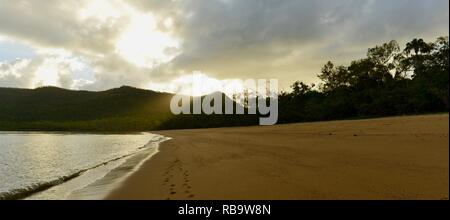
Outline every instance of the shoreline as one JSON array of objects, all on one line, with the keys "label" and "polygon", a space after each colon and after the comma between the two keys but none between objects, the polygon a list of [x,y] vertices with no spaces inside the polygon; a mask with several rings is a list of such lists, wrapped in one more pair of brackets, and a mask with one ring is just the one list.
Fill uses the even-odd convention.
[{"label": "shoreline", "polygon": [[449,174],[448,161],[448,114],[435,115],[392,117],[387,118],[293,124],[264,127],[249,127],[162,131],[154,131],[153,133],[174,138],[159,145],[159,152],[146,161],[117,188],[104,199],[114,200],[139,200],[148,199],[161,200],[172,199],[176,200],[193,199],[236,199],[240,200],[279,199],[434,199],[448,199]]},{"label": "shoreline", "polygon": [[171,138],[169,138],[158,134],[148,132],[149,134],[156,135],[157,140],[150,140],[145,146],[141,147],[141,151],[134,154],[126,157],[124,161],[108,172],[102,177],[98,179],[92,183],[80,189],[74,191],[66,198],[69,199],[83,200],[94,199],[104,199],[112,192],[117,189],[121,187],[124,181],[142,167],[144,163],[152,158],[159,153],[160,145]]},{"label": "shoreline", "polygon": [[35,192],[29,192],[29,195],[20,198],[26,200],[53,200],[57,199],[72,200],[96,200],[103,199],[116,188],[120,187],[124,180],[125,180],[136,171],[148,160],[158,153],[160,144],[161,143],[169,139],[169,138],[153,133],[145,132],[152,136],[148,143],[138,149],[139,151],[113,159],[84,170],[80,170],[71,177],[66,180],[57,181],[52,185],[42,190],[35,190]]}]

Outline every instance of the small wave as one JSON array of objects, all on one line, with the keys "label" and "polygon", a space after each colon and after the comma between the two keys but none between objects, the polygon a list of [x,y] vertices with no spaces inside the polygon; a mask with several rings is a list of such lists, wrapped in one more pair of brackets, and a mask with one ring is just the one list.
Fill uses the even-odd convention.
[{"label": "small wave", "polygon": [[15,189],[8,192],[1,192],[0,195],[0,200],[16,200],[25,198],[35,193],[43,191],[52,187],[68,181],[81,175],[84,171],[80,171],[70,175],[64,176],[51,181],[40,183],[34,184],[30,186],[20,189]]},{"label": "small wave", "polygon": [[167,137],[161,136],[155,136],[148,144],[140,148],[147,148],[143,150],[138,152],[137,152],[131,156],[127,157],[125,161],[116,167],[108,171],[108,173],[91,184],[88,185],[81,189],[72,192],[72,194],[67,198],[72,199],[87,199],[92,200],[103,199],[110,193],[122,185],[125,179],[126,179],[140,168],[148,159],[152,158],[155,154],[159,152],[159,145],[163,142],[172,139]]},{"label": "small wave", "polygon": [[50,181],[38,183],[33,184],[25,188],[15,189],[8,192],[0,192],[0,200],[14,200],[23,199],[36,193],[44,191],[54,186],[59,185],[66,182],[71,180],[81,175],[85,172],[105,165],[112,162],[117,161],[126,157],[133,155],[134,154],[128,154],[123,156],[115,158],[92,167],[86,169],[80,170],[68,175],[60,177]]},{"label": "small wave", "polygon": [[110,163],[130,156],[134,154],[129,154],[115,158],[92,167],[86,169],[80,170],[68,175],[60,177],[50,181],[38,183],[19,189],[15,189],[8,192],[0,192],[0,200],[12,200],[23,199],[36,193],[44,191],[52,187],[66,182],[80,176],[85,172],[99,167],[104,166]]}]

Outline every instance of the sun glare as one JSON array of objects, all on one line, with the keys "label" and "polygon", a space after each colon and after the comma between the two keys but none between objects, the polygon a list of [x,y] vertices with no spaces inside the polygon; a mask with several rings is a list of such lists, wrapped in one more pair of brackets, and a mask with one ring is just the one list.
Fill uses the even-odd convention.
[{"label": "sun glare", "polygon": [[50,65],[41,65],[37,70],[35,74],[35,76],[33,80],[33,87],[50,86],[59,86],[59,78],[58,71],[57,67]]},{"label": "sun glare", "polygon": [[239,91],[243,91],[244,87],[242,81],[235,79],[229,79],[221,80],[211,77],[206,74],[202,73],[196,73],[192,74],[183,75],[175,79],[168,83],[149,83],[147,86],[148,89],[164,92],[176,93],[179,94],[192,96],[196,97],[210,94],[214,92],[222,92],[231,97],[236,93],[239,93]]},{"label": "sun glare", "polygon": [[[127,21],[128,25],[121,27],[118,35],[115,41],[115,52],[128,62],[137,66],[151,68],[170,61],[179,53],[180,41],[164,31],[172,30],[174,20],[171,17],[163,18],[156,17],[153,13],[149,12],[144,13],[119,0],[94,0],[87,3],[79,15],[82,21],[96,22],[100,26],[114,25],[116,21]],[[165,30],[158,30],[160,21]]]},{"label": "sun glare", "polygon": [[141,67],[154,67],[164,63],[168,62],[174,58],[179,47],[179,42],[168,34],[157,30],[155,17],[151,14],[146,14],[134,17],[130,25],[119,38],[116,45],[116,52],[129,62]]}]

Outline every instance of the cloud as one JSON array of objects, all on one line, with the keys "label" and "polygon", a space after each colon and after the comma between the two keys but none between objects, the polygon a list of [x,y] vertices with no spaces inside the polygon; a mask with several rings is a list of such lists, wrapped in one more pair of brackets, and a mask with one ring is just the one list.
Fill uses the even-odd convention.
[{"label": "cloud", "polygon": [[31,60],[16,60],[16,61],[5,63],[7,62],[0,62],[0,87],[22,87],[27,86],[31,83],[31,79],[30,74],[34,68]]},{"label": "cloud", "polygon": [[[28,46],[35,54],[34,58],[18,54],[20,60],[6,59],[5,51],[0,51],[1,70],[0,85],[19,86],[33,86],[37,84],[30,80],[41,66],[46,66],[50,75],[50,67],[56,69],[59,85],[87,89],[105,89],[125,84],[141,87],[162,87],[184,75],[188,75],[197,70],[206,73],[209,77],[218,79],[245,78],[280,78],[281,88],[287,88],[292,81],[299,80],[314,82],[321,67],[328,60],[344,63],[365,55],[367,48],[394,39],[404,42],[416,37],[432,40],[440,35],[448,35],[449,0],[341,0],[337,1],[321,0],[285,0],[281,1],[267,0],[78,0],[28,0],[6,1],[0,0],[0,37]],[[76,70],[67,64],[67,60],[77,59],[87,67],[82,71]],[[54,50],[62,50],[66,55],[55,58]],[[15,56],[10,47],[9,57]]]},{"label": "cloud", "polygon": [[54,54],[52,55],[48,55],[44,57],[39,57],[31,59],[17,59],[13,61],[0,62],[0,87],[10,87],[33,88],[45,86],[57,86],[66,88],[77,89],[83,88],[80,85],[87,86],[87,80],[79,79],[75,78],[78,72],[85,71],[87,67],[85,63],[74,57],[68,57]]},{"label": "cloud", "polygon": [[[18,0],[16,1],[0,1],[0,33],[22,41],[33,43],[39,46],[54,48],[63,48],[67,50],[83,53],[103,53],[110,52],[113,48],[114,40],[120,32],[121,27],[127,24],[130,18],[124,10],[119,8],[121,1],[110,1],[98,0],[94,1],[84,0],[67,0],[63,2],[56,0],[48,0],[44,1],[36,0]],[[118,13],[88,13],[91,5],[95,6],[91,10],[99,9],[99,7],[108,7],[112,10],[116,9]],[[94,3],[95,2],[104,3],[96,7]]]},{"label": "cloud", "polygon": [[184,22],[183,37],[186,43],[183,49],[183,53],[173,62],[180,68],[191,70],[200,69],[207,72],[213,73],[215,77],[236,76],[250,74],[254,76],[280,76],[285,81],[297,79],[306,79],[311,80],[320,69],[320,65],[329,59],[348,60],[365,54],[367,48],[392,39],[404,40],[416,37],[424,37],[430,40],[440,35],[448,35],[448,1],[437,0],[433,1],[407,0],[391,1],[380,0],[374,1],[363,1],[345,0],[335,1],[313,0],[299,1],[295,0],[275,1],[251,0],[241,1],[229,0],[227,1],[185,1],[185,10],[190,12]]},{"label": "cloud", "polygon": [[[0,1],[0,34],[5,36],[16,44],[29,49],[38,55],[32,60],[33,68],[23,68],[28,78],[44,78],[47,74],[47,80],[42,80],[38,83],[29,81],[25,82],[15,80],[18,87],[33,87],[47,84],[71,88],[75,87],[98,90],[126,84],[137,86],[145,84],[142,80],[148,81],[149,75],[156,70],[155,67],[170,61],[177,52],[177,42],[169,38],[169,34],[157,31],[156,24],[152,24],[152,12],[139,12],[133,5],[121,0],[69,0],[64,2],[51,0],[45,2],[32,0],[26,1],[21,0],[16,2]],[[72,68],[64,66],[68,57],[80,59],[86,64],[94,79],[79,79],[74,76],[78,73]],[[14,85],[13,78],[6,79],[6,75],[12,76],[4,70],[1,85]],[[16,66],[15,62],[6,63],[7,56],[3,54],[0,58],[10,69]],[[12,51],[18,47],[7,49]]]}]

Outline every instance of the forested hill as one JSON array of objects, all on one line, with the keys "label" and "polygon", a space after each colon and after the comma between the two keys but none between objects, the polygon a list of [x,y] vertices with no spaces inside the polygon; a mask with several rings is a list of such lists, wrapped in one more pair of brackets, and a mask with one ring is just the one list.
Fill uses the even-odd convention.
[{"label": "forested hill", "polygon": [[63,131],[97,131],[101,132],[144,131],[158,129],[214,127],[257,124],[256,116],[237,116],[227,117],[223,115],[210,116],[206,115],[194,116],[174,116],[170,110],[170,101],[174,94],[163,93],[123,86],[124,87],[98,92],[69,90],[53,87],[45,87],[33,89],[0,88],[0,130]]},{"label": "forested hill", "polygon": [[67,90],[54,87],[44,87],[36,89],[22,89],[0,88],[0,130],[76,130],[99,131],[103,130],[107,131],[116,130],[138,130],[148,128],[153,128],[161,120],[169,116],[169,107],[166,103],[171,99],[172,95],[128,87],[123,87],[100,92],[78,91]]},{"label": "forested hill", "polygon": [[171,99],[171,94],[160,93],[128,87],[123,87],[100,92],[78,91],[69,90],[53,87],[44,87],[32,90],[28,89],[16,89],[0,88],[0,120],[7,121],[34,121],[39,120],[43,121],[80,120],[93,120],[101,118],[122,117],[133,115],[157,115],[169,112],[169,106],[165,104]]}]

